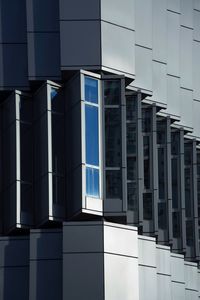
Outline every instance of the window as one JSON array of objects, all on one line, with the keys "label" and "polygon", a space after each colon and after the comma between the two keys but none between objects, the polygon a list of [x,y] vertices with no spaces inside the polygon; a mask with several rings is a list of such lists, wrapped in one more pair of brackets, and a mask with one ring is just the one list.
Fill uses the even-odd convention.
[{"label": "window", "polygon": [[84,77],[85,97],[85,151],[86,173],[86,195],[88,196],[100,198],[100,179],[99,171],[100,173],[99,156],[99,94],[98,90],[99,84],[98,80],[87,76]]}]

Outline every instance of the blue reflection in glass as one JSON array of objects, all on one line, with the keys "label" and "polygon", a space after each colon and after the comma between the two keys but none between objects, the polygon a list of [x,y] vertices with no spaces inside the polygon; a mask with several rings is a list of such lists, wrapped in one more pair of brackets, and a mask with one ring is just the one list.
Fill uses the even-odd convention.
[{"label": "blue reflection in glass", "polygon": [[96,103],[97,105],[98,101],[98,80],[92,79],[94,78],[86,77],[85,78],[85,101],[91,102],[92,103]]},{"label": "blue reflection in glass", "polygon": [[86,195],[88,196],[99,197],[99,170],[97,169],[86,167]]},{"label": "blue reflection in glass", "polygon": [[85,136],[86,142],[86,164],[97,166],[99,166],[99,143],[98,124],[98,108],[94,106],[89,105],[85,105],[85,126],[86,138]]},{"label": "blue reflection in glass", "polygon": [[58,93],[57,89],[53,88],[51,88],[51,100],[53,100],[57,94]]}]

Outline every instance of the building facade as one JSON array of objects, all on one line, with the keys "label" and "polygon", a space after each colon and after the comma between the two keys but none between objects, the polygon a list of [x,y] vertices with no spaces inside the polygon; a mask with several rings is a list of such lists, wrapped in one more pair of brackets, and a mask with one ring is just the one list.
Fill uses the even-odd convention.
[{"label": "building facade", "polygon": [[53,299],[90,300],[200,299],[200,291],[200,150],[200,0],[34,0],[0,0],[0,159],[1,163],[0,180],[0,300],[20,299],[27,300]]}]

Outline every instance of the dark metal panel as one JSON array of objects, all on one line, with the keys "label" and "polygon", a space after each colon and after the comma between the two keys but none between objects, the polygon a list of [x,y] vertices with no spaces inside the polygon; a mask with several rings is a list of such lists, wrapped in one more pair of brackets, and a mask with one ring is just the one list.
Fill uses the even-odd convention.
[{"label": "dark metal panel", "polygon": [[181,186],[181,192],[180,190],[181,196],[181,230],[182,236],[181,234],[182,240],[182,251],[185,252],[186,248],[186,229],[185,210],[185,189],[184,174],[185,170],[184,172],[184,130],[182,129],[180,129],[180,168]]},{"label": "dark metal panel", "polygon": [[151,148],[152,154],[152,163],[153,189],[153,206],[154,226],[154,233],[157,234],[158,230],[158,163],[157,144],[157,131],[156,116],[156,112],[157,110],[156,105],[153,105],[152,108],[152,150]]},{"label": "dark metal panel", "polygon": [[[64,0],[59,0],[60,12],[60,20],[80,20],[87,19],[85,20],[94,19],[100,19],[100,0],[83,0],[85,1],[79,0],[68,1]],[[54,1],[58,2],[57,0]]]}]

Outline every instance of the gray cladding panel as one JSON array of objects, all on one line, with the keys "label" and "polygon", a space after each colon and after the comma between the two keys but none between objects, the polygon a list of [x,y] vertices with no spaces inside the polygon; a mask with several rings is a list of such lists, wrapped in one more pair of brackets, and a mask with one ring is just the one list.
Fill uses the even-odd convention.
[{"label": "gray cladding panel", "polygon": [[61,49],[61,68],[77,66],[100,66],[100,21],[61,21],[60,24]]},{"label": "gray cladding panel", "polygon": [[1,44],[0,47],[0,59],[2,56],[3,63],[0,67],[2,69],[1,71],[3,75],[0,79],[0,86],[10,87],[15,88],[26,87],[28,86],[27,69],[28,71],[27,60],[27,46],[24,44]]},{"label": "gray cladding panel", "polygon": [[85,252],[103,252],[103,225],[80,225],[82,224],[74,226],[69,223],[68,224],[68,225],[63,227],[63,252],[65,253],[70,252],[68,253]]},{"label": "gray cladding panel", "polygon": [[193,3],[194,9],[200,10],[200,0],[193,0]]},{"label": "gray cladding panel", "polygon": [[40,260],[38,261],[31,261],[30,264],[30,271],[29,300],[42,300],[46,299],[51,300],[62,300],[62,261],[58,260]]},{"label": "gray cladding panel", "polygon": [[180,90],[181,108],[181,121],[180,121],[182,125],[190,127],[193,127],[193,93],[192,91],[181,88]]},{"label": "gray cladding panel", "polygon": [[200,41],[200,11],[193,10],[194,26],[194,34],[193,36],[194,40]]},{"label": "gray cladding panel", "polygon": [[154,61],[153,62],[153,94],[152,99],[155,101],[165,104],[167,103],[167,81],[166,68],[167,68],[166,64],[161,63]]},{"label": "gray cladding panel", "polygon": [[167,9],[171,10],[175,12],[180,13],[180,1],[182,0],[167,0]]},{"label": "gray cladding panel", "polygon": [[134,4],[135,0],[123,0],[125,1],[117,0],[101,0],[101,19],[115,24],[129,28],[134,30],[135,26],[134,13],[135,13]]},{"label": "gray cladding panel", "polygon": [[57,230],[52,231],[50,230],[46,231],[42,231],[42,229],[40,232],[32,230],[30,234],[30,259],[36,260],[43,259],[61,259],[62,257],[62,232],[61,232]]},{"label": "gray cladding panel", "polygon": [[103,253],[85,253],[80,254],[63,254],[63,299],[77,300],[84,299],[91,299],[105,300],[104,295],[103,282],[104,278],[103,261]]},{"label": "gray cladding panel", "polygon": [[181,7],[181,25],[187,26],[188,27],[193,28],[193,1],[191,0],[182,0],[180,1]]},{"label": "gray cladding panel", "polygon": [[157,246],[156,252],[157,266],[157,272],[162,274],[169,275],[171,274],[171,270],[169,262],[170,262],[170,248],[168,247]]},{"label": "gray cladding panel", "polygon": [[0,31],[0,43],[26,43],[26,0],[1,0],[0,5],[1,12],[0,15],[0,24],[1,22]]},{"label": "gray cladding panel", "polygon": [[135,48],[135,66],[136,72],[135,70],[136,78],[131,84],[131,86],[133,86],[147,90],[152,91],[152,76],[153,72],[152,61],[152,51],[153,50],[142,47],[136,45]]},{"label": "gray cladding panel", "polygon": [[60,20],[78,20],[83,19],[87,20],[92,19],[100,19],[100,1],[102,0],[86,0],[82,1],[78,0],[69,1],[63,0],[59,0],[60,6]]},{"label": "gray cladding panel", "polygon": [[193,34],[193,30],[183,27],[181,27],[181,33],[180,37],[181,39],[180,58],[180,63],[181,87],[188,88],[186,89],[191,89],[193,88],[192,75],[192,56]]},{"label": "gray cladding panel", "polygon": [[167,13],[167,73],[176,76],[180,76],[180,15],[169,11]]},{"label": "gray cladding panel", "polygon": [[153,3],[153,59],[163,62],[167,62],[167,40],[166,38],[167,34],[167,15],[166,4],[166,0],[154,0]]},{"label": "gray cladding panel", "polygon": [[193,101],[193,117],[194,133],[193,132],[194,136],[200,137],[200,124],[199,120],[200,112],[200,102],[198,101]]},{"label": "gray cladding panel", "polygon": [[48,79],[50,77],[60,77],[60,63],[59,40],[59,33],[28,33],[28,50],[29,72],[29,77],[43,77]]},{"label": "gray cladding panel", "polygon": [[57,0],[26,0],[27,8],[27,31],[46,31],[44,32],[53,31],[59,31],[59,1]]},{"label": "gray cladding panel", "polygon": [[157,278],[157,292],[159,296],[159,300],[171,300],[171,294],[172,296],[171,287],[171,280],[170,276],[158,275]]},{"label": "gray cladding panel", "polygon": [[102,65],[109,68],[121,71],[123,73],[127,73],[133,75],[135,74],[135,56],[134,51],[135,35],[134,31],[128,30],[115,25],[110,24],[106,22],[101,22],[102,42]]},{"label": "gray cladding panel", "polygon": [[179,116],[180,116],[180,95],[180,78],[175,77],[167,75],[167,112],[172,115]]},{"label": "gray cladding panel", "polygon": [[152,48],[152,0],[147,0],[149,1],[143,0],[135,0],[135,20],[136,40],[136,44],[137,44],[151,48]]},{"label": "gray cladding panel", "polygon": [[7,300],[16,299],[25,300],[29,299],[29,270],[28,265],[27,267],[1,268],[0,271],[0,299],[3,300]]},{"label": "gray cladding panel", "polygon": [[0,267],[11,267],[11,266],[15,267],[19,266],[19,267],[28,265],[29,257],[29,240],[27,239],[17,239],[19,238],[13,239],[11,239],[7,238],[9,239],[4,239],[0,240]]},{"label": "gray cladding panel", "polygon": [[[200,43],[198,42],[193,41],[193,88],[194,90],[193,94],[193,98],[197,100],[200,100],[200,57],[199,59],[200,53]],[[199,134],[200,136],[200,133]]]}]

